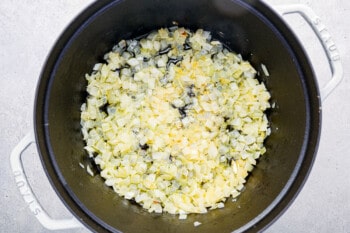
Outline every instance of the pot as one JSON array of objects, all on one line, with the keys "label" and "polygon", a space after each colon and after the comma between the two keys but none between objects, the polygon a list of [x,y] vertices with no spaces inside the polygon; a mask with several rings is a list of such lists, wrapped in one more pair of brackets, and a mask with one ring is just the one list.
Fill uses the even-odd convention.
[{"label": "pot", "polygon": [[[17,183],[23,196],[27,192],[30,198],[26,200],[32,211],[45,226],[54,229],[61,229],[83,225],[96,232],[226,232],[258,231],[265,229],[290,205],[304,184],[316,155],[321,126],[321,100],[318,85],[310,61],[297,38],[277,13],[258,0],[194,0],[190,1],[180,0],[127,0],[121,1],[101,0],[94,3],[79,15],[67,28],[55,44],[42,70],[36,94],[34,114],[34,133],[28,135],[12,153],[11,162]],[[92,177],[78,165],[87,157],[84,147],[84,143],[80,130],[80,107],[86,97],[86,87],[85,74],[90,72],[95,63],[103,61],[103,56],[118,40],[138,37],[158,28],[172,26],[174,22],[184,27],[192,29],[202,28],[211,31],[214,38],[218,39],[233,51],[239,53],[261,73],[259,77],[266,85],[272,96],[271,102],[276,106],[268,112],[272,132],[265,142],[267,152],[261,158],[249,178],[244,190],[236,202],[227,201],[225,208],[212,210],[205,214],[190,214],[186,220],[179,220],[177,216],[165,213],[161,214],[149,213],[137,205],[120,197],[103,183],[103,179],[99,175]],[[28,186],[20,160],[21,151],[35,140],[43,166],[49,179],[57,194],[76,218],[58,221],[51,219],[40,206]],[[333,77],[324,90],[322,97],[326,97],[341,79],[341,67],[335,50],[323,40],[323,44],[334,72]],[[298,8],[298,12],[303,14],[321,39],[321,22],[305,16],[306,8]],[[262,62],[268,68],[270,76],[264,75],[261,66]],[[194,221],[202,222],[200,226],[194,228]],[[290,7],[285,13],[293,12]]]}]

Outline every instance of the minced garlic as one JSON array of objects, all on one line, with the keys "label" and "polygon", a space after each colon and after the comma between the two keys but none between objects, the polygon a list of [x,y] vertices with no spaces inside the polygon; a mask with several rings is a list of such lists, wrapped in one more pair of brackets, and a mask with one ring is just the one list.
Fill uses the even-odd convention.
[{"label": "minced garlic", "polygon": [[230,196],[235,199],[242,189],[248,174],[253,168],[257,160],[266,150],[263,143],[269,132],[268,121],[264,111],[271,106],[268,101],[270,96],[264,85],[255,78],[256,72],[252,66],[239,55],[229,51],[218,41],[212,40],[209,32],[200,29],[195,32],[182,28],[159,29],[140,40],[121,40],[105,57],[106,63],[95,64],[92,74],[86,75],[88,97],[81,109],[81,125],[87,151],[101,169],[100,175],[105,179],[105,183],[126,199],[133,199],[150,212],[178,214],[183,218],[190,213],[206,213],[208,209],[223,208],[225,200]]}]

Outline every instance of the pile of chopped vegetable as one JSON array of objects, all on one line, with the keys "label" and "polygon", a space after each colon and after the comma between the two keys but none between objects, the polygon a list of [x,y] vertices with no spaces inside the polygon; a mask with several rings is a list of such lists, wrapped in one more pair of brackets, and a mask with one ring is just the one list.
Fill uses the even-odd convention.
[{"label": "pile of chopped vegetable", "polygon": [[138,40],[121,40],[105,57],[106,63],[99,63],[95,65],[91,74],[85,76],[88,82],[87,91],[89,95],[81,108],[81,125],[87,151],[101,169],[100,175],[105,179],[105,184],[112,187],[115,192],[127,199],[135,201],[150,212],[180,214],[181,220],[191,213],[206,213],[209,209],[222,208],[227,198],[236,198],[244,186],[248,172],[252,171],[257,160],[266,151],[263,142],[270,132],[268,121],[264,111],[270,107],[269,101],[270,95],[265,86],[256,79],[256,70],[239,55],[229,51],[218,40],[212,40],[210,32],[199,29],[195,32],[177,27],[170,29],[159,29]]}]

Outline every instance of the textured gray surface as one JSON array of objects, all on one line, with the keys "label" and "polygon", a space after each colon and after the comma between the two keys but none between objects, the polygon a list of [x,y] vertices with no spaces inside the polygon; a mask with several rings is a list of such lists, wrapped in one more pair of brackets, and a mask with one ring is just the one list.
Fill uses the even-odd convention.
[{"label": "textured gray surface", "polygon": [[[11,151],[24,135],[32,129],[32,110],[36,85],[42,66],[49,51],[53,44],[65,27],[83,8],[93,0],[58,0],[46,1],[42,0],[24,1],[2,0],[0,4],[0,69],[1,73],[0,82],[0,142],[1,154],[3,161],[0,165],[0,193],[1,197],[0,220],[0,232],[50,232],[39,224],[23,200],[16,187],[12,173],[10,169],[9,156]],[[340,52],[344,68],[344,80],[323,105],[323,116],[322,135],[317,158],[309,178],[301,192],[288,210],[266,232],[350,232],[350,183],[349,178],[350,156],[350,106],[348,102],[350,98],[350,84],[348,78],[350,72],[349,39],[350,1],[342,0],[329,1],[325,0],[289,0],[282,3],[303,3],[311,7],[321,18],[328,27]],[[50,215],[57,218],[70,216],[50,186],[41,166],[35,146],[31,146],[23,155],[25,167],[34,190]],[[321,85],[329,79],[329,70],[321,48],[302,20],[291,17],[289,20],[302,40],[313,61],[315,69]],[[89,232],[85,229],[67,230],[61,232]],[[282,1],[272,0],[266,0],[271,4],[278,4]]]}]

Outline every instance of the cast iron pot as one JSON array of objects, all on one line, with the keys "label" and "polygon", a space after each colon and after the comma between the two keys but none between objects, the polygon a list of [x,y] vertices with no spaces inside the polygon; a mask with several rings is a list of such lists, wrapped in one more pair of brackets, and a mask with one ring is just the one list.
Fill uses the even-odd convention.
[{"label": "cast iron pot", "polygon": [[[73,21],[58,40],[48,58],[41,75],[37,91],[35,106],[35,134],[42,163],[52,185],[69,210],[88,228],[97,232],[211,232],[256,231],[264,229],[276,219],[293,200],[305,181],[314,159],[319,139],[321,118],[319,91],[312,68],[302,47],[294,35],[277,14],[259,0],[193,0],[189,1],[183,0],[99,0],[90,6]],[[86,97],[86,82],[84,76],[91,71],[94,64],[103,61],[103,55],[111,49],[113,45],[121,39],[134,38],[159,28],[172,26],[175,21],[181,26],[195,30],[201,28],[211,31],[214,38],[221,40],[228,48],[240,54],[262,73],[259,67],[262,62],[267,66],[270,73],[270,77],[260,76],[273,96],[271,100],[277,106],[268,113],[271,122],[272,134],[266,141],[267,152],[260,160],[249,178],[245,189],[236,202],[227,201],[225,208],[210,211],[206,214],[192,214],[185,220],[180,220],[175,215],[149,213],[139,206],[120,197],[104,184],[102,179],[99,175],[91,177],[78,165],[87,155],[83,148],[84,144],[80,129],[80,108]],[[193,226],[194,220],[203,223],[198,227]]]}]

